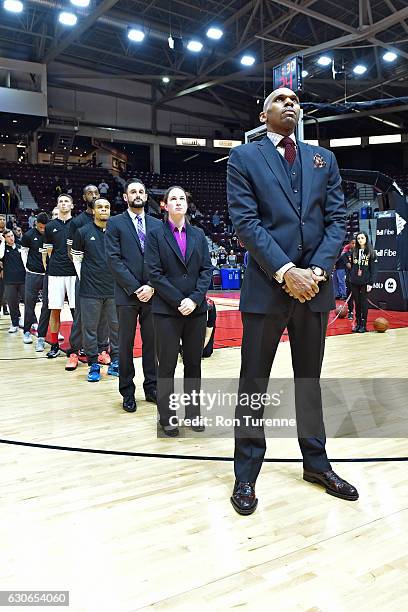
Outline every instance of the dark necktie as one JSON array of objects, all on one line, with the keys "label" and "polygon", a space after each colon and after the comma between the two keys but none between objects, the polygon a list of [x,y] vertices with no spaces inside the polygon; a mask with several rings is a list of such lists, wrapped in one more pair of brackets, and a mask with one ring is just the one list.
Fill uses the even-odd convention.
[{"label": "dark necktie", "polygon": [[290,137],[286,136],[279,142],[278,146],[280,146],[284,147],[285,151],[285,155],[284,156],[287,161],[291,166],[293,164],[296,158],[296,146],[294,142]]},{"label": "dark necktie", "polygon": [[137,223],[137,231],[141,247],[142,252],[144,252],[145,240],[145,233],[143,229],[143,223],[141,215],[136,217]]}]

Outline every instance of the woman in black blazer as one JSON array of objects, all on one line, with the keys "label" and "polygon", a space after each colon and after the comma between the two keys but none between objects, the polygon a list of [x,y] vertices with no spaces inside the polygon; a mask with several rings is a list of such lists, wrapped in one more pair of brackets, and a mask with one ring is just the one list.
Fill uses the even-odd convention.
[{"label": "woman in black blazer", "polygon": [[[161,427],[167,436],[178,436],[178,416],[174,406],[170,407],[170,396],[174,391],[174,377],[181,339],[183,346],[184,376],[184,392],[200,391],[201,373],[201,357],[205,338],[207,305],[206,296],[212,277],[212,266],[207,243],[204,232],[199,228],[191,226],[186,219],[187,203],[186,193],[181,187],[173,186],[168,189],[164,197],[166,218],[162,226],[153,230],[146,247],[145,258],[150,285],[155,289],[152,304],[153,321],[158,362],[157,401]],[[204,431],[204,426],[200,420],[200,407],[197,401],[195,405],[186,406],[186,418],[191,420],[191,426],[194,431]]]}]

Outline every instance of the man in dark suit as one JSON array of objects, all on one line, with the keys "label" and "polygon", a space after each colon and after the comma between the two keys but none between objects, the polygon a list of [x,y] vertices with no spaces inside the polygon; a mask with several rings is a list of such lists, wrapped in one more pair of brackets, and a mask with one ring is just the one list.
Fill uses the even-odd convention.
[{"label": "man in dark suit", "polygon": [[[329,310],[335,306],[330,273],[345,235],[346,212],[338,167],[334,156],[330,151],[298,141],[294,134],[300,114],[299,99],[293,91],[281,87],[267,97],[259,119],[267,126],[267,135],[261,140],[232,149],[228,162],[227,181],[229,211],[238,239],[250,253],[241,293],[240,308],[242,313],[243,329],[239,398],[236,413],[239,423],[235,431],[235,484],[231,501],[234,508],[239,514],[251,514],[256,508],[255,482],[261,468],[266,448],[263,426],[251,419],[251,407],[244,404],[242,398],[266,392],[271,368],[282,333],[287,326],[291,348],[295,383],[295,403],[299,442],[303,457],[304,479],[322,485],[328,493],[347,500],[356,500],[359,494],[354,487],[342,479],[332,470],[325,451],[325,435],[319,378],[321,370]],[[263,411],[258,411],[254,417],[263,417]]]},{"label": "man in dark suit", "polygon": [[115,280],[115,295],[119,324],[119,390],[123,398],[123,409],[128,412],[136,412],[134,376],[133,350],[137,319],[139,319],[142,341],[142,364],[144,375],[144,389],[146,401],[156,403],[156,365],[151,308],[151,300],[154,290],[149,284],[144,258],[144,251],[152,230],[161,226],[161,221],[145,214],[144,207],[147,197],[146,188],[139,179],[131,179],[126,183],[123,197],[128,206],[126,211],[109,219],[106,232],[106,249],[108,264]]}]

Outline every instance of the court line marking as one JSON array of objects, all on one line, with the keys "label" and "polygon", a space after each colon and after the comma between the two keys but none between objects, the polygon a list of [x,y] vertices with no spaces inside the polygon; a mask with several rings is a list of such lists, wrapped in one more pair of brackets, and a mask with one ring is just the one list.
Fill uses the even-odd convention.
[{"label": "court line marking", "polygon": [[[14,440],[0,439],[0,444],[12,445],[51,450],[56,450],[97,454],[123,456],[146,458],[173,459],[181,459],[201,461],[225,461],[230,462],[234,461],[234,457],[185,455],[160,453],[151,453],[131,451],[121,451],[62,446],[58,445],[47,444],[26,442]],[[330,459],[328,460],[337,463],[354,462],[391,462],[408,461],[408,457],[377,457],[371,458],[350,458]],[[299,463],[304,460],[301,458],[296,459],[280,458],[265,458],[263,462],[270,463]]]}]

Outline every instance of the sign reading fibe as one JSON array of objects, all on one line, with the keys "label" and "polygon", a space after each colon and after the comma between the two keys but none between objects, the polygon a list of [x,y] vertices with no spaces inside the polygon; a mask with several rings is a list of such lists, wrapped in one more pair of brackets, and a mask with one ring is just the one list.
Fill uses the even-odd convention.
[{"label": "sign reading fibe", "polygon": [[398,270],[397,245],[397,237],[395,213],[378,218],[377,222],[376,241],[375,248],[378,261],[378,270]]}]

